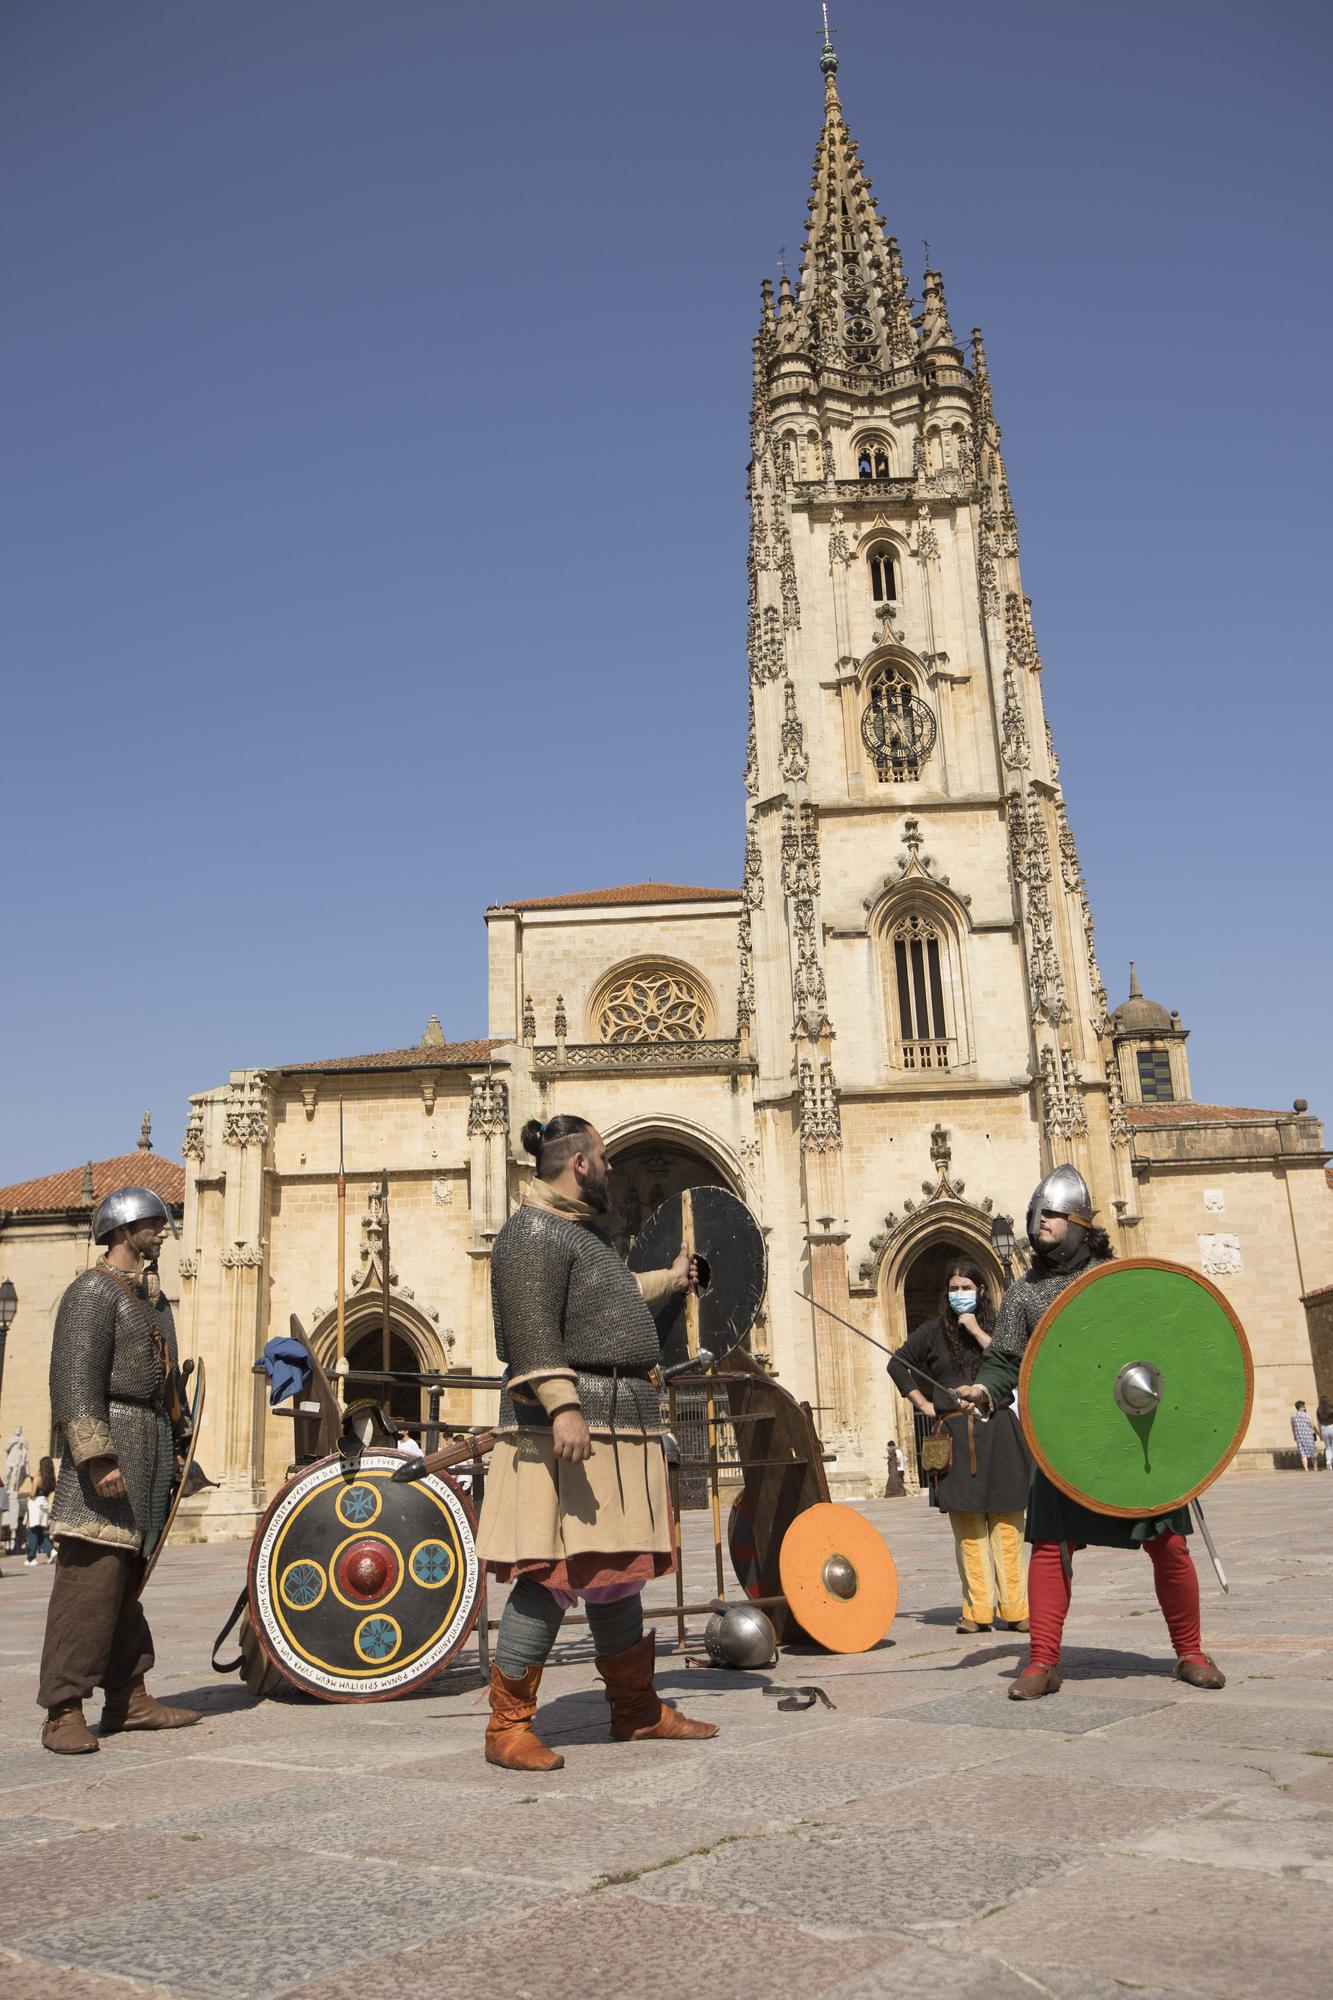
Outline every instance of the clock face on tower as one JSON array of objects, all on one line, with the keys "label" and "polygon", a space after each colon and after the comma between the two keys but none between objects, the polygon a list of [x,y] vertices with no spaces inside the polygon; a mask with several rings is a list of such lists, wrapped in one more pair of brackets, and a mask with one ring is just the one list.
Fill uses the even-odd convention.
[{"label": "clock face on tower", "polygon": [[870,682],[870,698],[862,714],[861,735],[881,781],[904,781],[916,778],[933,748],[937,731],[936,718],[926,703],[919,698],[904,675],[893,666],[880,670]]}]

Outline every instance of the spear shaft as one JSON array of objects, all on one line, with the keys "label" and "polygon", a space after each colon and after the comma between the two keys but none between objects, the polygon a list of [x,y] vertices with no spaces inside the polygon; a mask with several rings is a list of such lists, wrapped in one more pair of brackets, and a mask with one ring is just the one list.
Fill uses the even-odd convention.
[{"label": "spear shaft", "polygon": [[902,1366],[957,1405],[959,1400],[954,1390],[948,1388],[914,1364],[872,1337],[830,1308],[797,1289],[796,1296],[823,1313],[892,1359],[898,1360]]}]

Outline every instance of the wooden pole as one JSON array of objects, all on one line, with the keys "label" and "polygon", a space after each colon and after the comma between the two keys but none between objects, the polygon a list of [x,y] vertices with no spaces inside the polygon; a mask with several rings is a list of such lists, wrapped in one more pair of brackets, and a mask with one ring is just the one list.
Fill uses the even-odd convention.
[{"label": "wooden pole", "polygon": [[[680,1470],[678,1461],[669,1467],[669,1483],[672,1511],[672,1527],[675,1568],[676,1620],[677,1626],[677,1650],[683,1650],[686,1643],[684,1580],[680,1507]],[[677,1405],[675,1383],[667,1384],[668,1396],[668,1423],[673,1436],[677,1436]]]},{"label": "wooden pole", "polygon": [[[705,1389],[705,1414],[707,1429],[709,1489],[716,1571],[719,1597],[725,1595],[719,1484],[716,1442],[716,1413],[712,1385]],[[700,1322],[698,1289],[694,1283],[687,1287],[685,1298],[687,1353],[696,1358],[700,1350]],[[695,1256],[695,1237],[691,1190],[685,1189],[681,1197],[684,1246],[689,1257]]]},{"label": "wooden pole", "polygon": [[388,1175],[386,1169],[382,1173],[381,1198],[382,1308],[381,1313],[382,1351],[381,1367],[384,1373],[389,1373],[391,1364],[390,1341],[390,1236]]},{"label": "wooden pole", "polygon": [[346,1383],[348,1371],[346,1352],[346,1184],[344,1158],[343,1104],[339,1100],[339,1166],[337,1180],[337,1270],[336,1293],[336,1348],[335,1371],[336,1392],[346,1403]]}]

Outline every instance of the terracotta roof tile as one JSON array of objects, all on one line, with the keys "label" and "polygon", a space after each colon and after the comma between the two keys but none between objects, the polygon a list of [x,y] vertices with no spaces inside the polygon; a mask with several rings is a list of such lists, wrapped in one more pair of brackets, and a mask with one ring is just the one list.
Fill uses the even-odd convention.
[{"label": "terracotta roof tile", "polygon": [[290,1063],[274,1067],[277,1074],[303,1074],[313,1072],[344,1072],[413,1069],[441,1069],[453,1067],[469,1067],[486,1062],[493,1051],[505,1045],[501,1040],[477,1039],[454,1043],[438,1043],[340,1058],[323,1059],[304,1063]]},{"label": "terracotta roof tile", "polygon": [[1226,1122],[1237,1123],[1269,1122],[1279,1119],[1286,1121],[1293,1117],[1293,1112],[1188,1102],[1152,1104],[1132,1104],[1125,1107],[1126,1117],[1130,1124],[1144,1127]]},{"label": "terracotta roof tile", "polygon": [[[185,1171],[182,1165],[151,1151],[137,1151],[93,1164],[94,1203],[119,1186],[140,1185],[151,1189],[172,1207],[184,1204]],[[90,1207],[84,1192],[86,1165],[0,1188],[0,1211],[38,1213]]]},{"label": "terracotta roof tile", "polygon": [[495,909],[535,910],[590,906],[606,906],[680,902],[735,900],[739,895],[739,890],[653,882],[646,882],[509,902],[491,906]]}]

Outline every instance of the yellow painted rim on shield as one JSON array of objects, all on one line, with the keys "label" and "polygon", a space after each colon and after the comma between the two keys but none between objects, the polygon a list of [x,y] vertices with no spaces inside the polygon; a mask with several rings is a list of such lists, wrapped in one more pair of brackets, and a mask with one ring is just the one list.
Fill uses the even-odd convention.
[{"label": "yellow painted rim on shield", "polygon": [[[302,1644],[288,1622],[281,1604],[280,1590],[272,1594],[273,1614],[288,1643],[301,1658],[325,1672],[347,1680],[375,1678],[384,1671],[386,1663],[358,1670],[327,1661]],[[394,1671],[412,1664],[435,1645],[450,1623],[462,1594],[467,1564],[456,1560],[454,1580],[455,1588],[432,1633],[414,1652],[401,1659],[394,1655],[391,1663]],[[293,1524],[308,1505],[328,1489],[326,1482],[314,1486],[299,1502],[283,1525],[270,1559],[270,1574],[277,1574],[283,1545]],[[455,1528],[453,1517],[443,1501],[427,1485],[419,1484],[417,1490],[428,1495],[451,1528]],[[358,1475],[360,1484],[391,1477],[389,1473],[365,1472]],[[348,1539],[360,1539],[359,1534]]]}]

